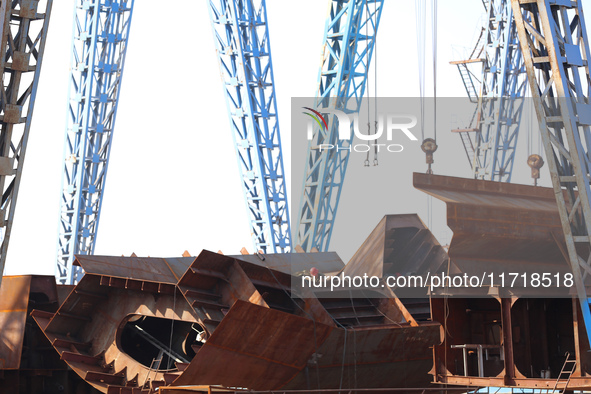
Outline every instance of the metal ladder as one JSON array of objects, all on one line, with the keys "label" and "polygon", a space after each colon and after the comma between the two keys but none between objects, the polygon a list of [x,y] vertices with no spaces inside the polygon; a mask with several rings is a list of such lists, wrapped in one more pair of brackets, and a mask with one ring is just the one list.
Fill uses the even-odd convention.
[{"label": "metal ladder", "polygon": [[164,352],[161,350],[159,353],[157,358],[153,358],[149,368],[148,374],[146,376],[143,383],[140,387],[143,389],[143,388],[147,387],[147,384],[150,380],[150,375],[153,370],[156,374],[160,366],[163,359]]},{"label": "metal ladder", "polygon": [[468,96],[471,102],[476,103],[478,102],[478,93],[476,88],[474,82],[472,75],[465,63],[456,64],[459,71],[460,75]]},{"label": "metal ladder", "polygon": [[475,151],[474,150],[474,145],[471,137],[469,133],[471,132],[463,131],[459,132],[461,139],[463,145],[470,164],[471,168],[473,167],[473,160]]},{"label": "metal ladder", "polygon": [[[566,391],[571,378],[572,374],[576,369],[577,364],[575,359],[570,359],[570,352],[565,352],[566,358],[561,370],[557,377],[554,387],[550,393],[556,393],[557,388],[563,374],[567,376],[567,380],[562,390],[562,392]],[[570,364],[570,368],[566,367]]]}]

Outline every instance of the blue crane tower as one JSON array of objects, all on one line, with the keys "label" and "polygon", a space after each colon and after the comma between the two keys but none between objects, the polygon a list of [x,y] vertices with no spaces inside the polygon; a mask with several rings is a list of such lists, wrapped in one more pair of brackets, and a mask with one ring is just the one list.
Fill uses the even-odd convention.
[{"label": "blue crane tower", "polygon": [[[315,108],[321,112],[325,108],[356,112],[360,107],[366,87],[366,81],[384,2],[383,0],[331,0],[329,14],[324,32],[323,59],[318,80]],[[349,152],[345,147],[350,141],[338,139],[338,123],[332,118],[326,129],[314,128],[313,140],[309,141],[305,166],[303,192],[297,217],[297,243],[307,252],[315,248],[321,251],[328,250],[348,162]],[[318,150],[319,144],[329,144],[344,149]]]},{"label": "blue crane tower", "polygon": [[[459,132],[475,178],[505,182],[510,182],[511,178],[520,123],[527,86],[524,62],[519,47],[519,43],[510,0],[489,0],[484,3],[487,11],[486,24],[469,59],[451,62],[457,66],[469,98],[477,104],[474,114],[467,128],[454,131]],[[480,62],[482,68],[480,86],[476,87],[478,80],[469,67]]]},{"label": "blue crane tower", "polygon": [[589,41],[582,8],[582,1],[538,0],[531,1],[510,0],[533,101],[535,107],[562,225],[563,234],[554,234],[557,243],[570,264],[577,293],[588,337],[591,343],[591,314],[587,289],[590,281],[591,265],[591,187],[590,183],[591,161],[591,110],[589,84]]},{"label": "blue crane tower", "polygon": [[53,1],[18,0],[20,1],[1,1],[0,6],[0,31],[2,35],[0,45],[0,68],[2,72],[2,80],[0,87],[0,188],[2,194],[0,208],[0,233],[1,237],[0,254],[0,283],[4,270],[12,225],[14,220],[17,199],[23,168],[37,90]]},{"label": "blue crane tower", "polygon": [[134,0],[76,0],[75,4],[70,77],[64,152],[64,162],[61,192],[57,252],[56,281],[63,284],[76,284],[83,274],[82,268],[73,266],[74,254],[93,254],[96,241],[116,115],[133,10]]},{"label": "blue crane tower", "polygon": [[265,0],[207,0],[219,66],[222,78],[230,124],[240,172],[240,178],[250,222],[250,229],[256,252],[271,253],[289,252],[292,246],[289,213],[278,116]]}]

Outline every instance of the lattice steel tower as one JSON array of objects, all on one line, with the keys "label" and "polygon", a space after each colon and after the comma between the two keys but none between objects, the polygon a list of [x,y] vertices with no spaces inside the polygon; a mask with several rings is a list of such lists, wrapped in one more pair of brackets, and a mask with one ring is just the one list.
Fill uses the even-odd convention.
[{"label": "lattice steel tower", "polygon": [[95,247],[114,128],[132,16],[134,0],[77,0],[75,5],[72,43],[71,72],[67,110],[67,121],[64,152],[65,152],[60,205],[57,256],[56,281],[65,284],[76,284],[83,274],[81,268],[72,266],[75,254],[93,254]]},{"label": "lattice steel tower", "polygon": [[[321,113],[323,108],[335,109],[347,112],[358,112],[366,87],[367,77],[384,2],[383,0],[332,0],[324,34],[323,59],[319,75],[315,106]],[[306,158],[303,191],[297,218],[297,243],[308,253],[313,247],[323,252],[328,250],[348,162],[350,140],[338,140],[338,124],[332,115],[327,129],[314,128],[313,140],[309,142]],[[330,144],[340,149],[318,150],[319,144]]]}]

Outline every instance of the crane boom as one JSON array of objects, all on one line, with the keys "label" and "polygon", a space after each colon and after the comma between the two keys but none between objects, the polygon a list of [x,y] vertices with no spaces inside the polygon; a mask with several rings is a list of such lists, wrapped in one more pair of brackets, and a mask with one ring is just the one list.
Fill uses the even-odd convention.
[{"label": "crane boom", "polygon": [[[488,0],[484,2],[487,14],[486,23],[482,30],[477,43],[469,59],[450,62],[457,66],[470,101],[476,103],[475,111],[468,126],[454,131],[460,135],[475,178],[505,182],[511,182],[512,172],[521,117],[527,85],[524,63],[522,58],[510,0]],[[481,64],[481,72],[479,81],[473,71],[477,64]],[[478,81],[478,90],[475,81]]]},{"label": "crane boom", "polygon": [[239,166],[241,183],[249,216],[251,234],[256,251],[276,253],[289,252],[291,248],[291,230],[279,125],[265,0],[208,0],[210,17],[232,133]]},{"label": "crane boom", "polygon": [[76,284],[83,274],[82,268],[73,266],[74,254],[93,254],[96,241],[113,134],[133,10],[134,0],[76,0],[74,11],[74,24],[72,41],[71,72],[67,110],[67,121],[65,138],[57,249],[56,281],[63,284]]},{"label": "crane boom", "polygon": [[[315,106],[321,112],[323,107],[355,112],[359,110],[365,90],[368,72],[384,2],[383,0],[331,0],[329,14],[325,27],[322,64],[319,74]],[[315,128],[313,138],[308,145],[302,197],[297,218],[297,243],[307,252],[315,248],[321,251],[328,250],[350,153],[346,146],[349,142],[337,138],[338,123],[331,119],[326,130]],[[319,144],[330,144],[340,149],[318,151]]]},{"label": "crane boom", "polygon": [[475,152],[473,162],[474,178],[506,182],[510,182],[511,178],[521,117],[527,85],[524,63],[519,47],[519,43],[511,6],[510,0],[489,0],[487,24],[485,31],[486,40],[483,53],[483,74],[479,99],[479,130],[477,134]]},{"label": "crane boom", "polygon": [[530,87],[548,163],[563,230],[563,236],[566,243],[566,254],[571,267],[588,337],[591,343],[591,316],[585,278],[591,270],[591,197],[590,176],[591,119],[589,59],[589,44],[581,0],[568,1],[558,0],[511,0],[521,49],[524,59]]},{"label": "crane boom", "polygon": [[0,231],[1,235],[0,258],[0,281],[4,270],[12,225],[14,220],[17,199],[23,168],[42,62],[53,1],[16,0],[18,1],[0,1],[0,30],[2,37],[0,44],[0,68],[2,72],[2,80],[0,88],[0,178],[0,188],[2,195],[0,210]]}]

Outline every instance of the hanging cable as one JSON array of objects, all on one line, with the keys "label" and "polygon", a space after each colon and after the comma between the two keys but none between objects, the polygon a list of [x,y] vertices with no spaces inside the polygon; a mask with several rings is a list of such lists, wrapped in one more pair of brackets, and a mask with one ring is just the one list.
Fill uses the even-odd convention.
[{"label": "hanging cable", "polygon": [[[528,158],[531,154],[532,146],[532,117],[531,110],[528,105],[523,105],[526,109],[527,119],[527,152]],[[527,101],[526,103],[523,104],[527,104]]]},{"label": "hanging cable", "polygon": [[[369,158],[370,156],[369,149],[366,154],[366,158],[364,162],[364,166],[367,167],[369,167]],[[368,120],[367,127],[368,128],[367,135],[370,136],[371,134],[371,130],[370,123]],[[369,97],[368,99],[368,118],[369,116]]]},{"label": "hanging cable", "polygon": [[433,121],[434,133],[434,140],[437,141],[437,0],[431,0],[432,16],[432,35],[433,57],[433,83],[434,105],[434,117]]},{"label": "hanging cable", "polygon": [[[431,165],[433,162],[433,154],[437,149],[436,140],[437,142],[437,0],[431,0],[432,37],[433,77],[433,101],[434,105],[433,120],[433,142],[434,148],[430,154],[429,170],[432,174]],[[433,228],[433,200],[431,195],[429,195],[429,228]],[[429,156],[428,152],[426,156]]]},{"label": "hanging cable", "polygon": [[[421,148],[426,153],[426,162],[428,166],[427,174],[432,174],[431,164],[433,163],[433,154],[437,148],[436,142],[434,138],[425,138],[425,57],[426,5],[426,0],[416,0],[416,10],[417,42],[419,80],[420,98],[421,124],[421,134],[423,141]],[[432,22],[436,24],[436,4],[432,1]],[[434,79],[436,75],[436,49],[434,47],[433,52]],[[433,34],[433,46],[436,47],[436,25],[432,28]],[[436,98],[436,91],[434,87],[434,100]],[[434,124],[436,121],[436,116],[434,116]],[[434,137],[436,137],[435,129],[434,131]],[[434,80],[434,86],[436,85],[436,81]]]},{"label": "hanging cable", "polygon": [[[446,286],[444,296],[444,339],[442,343],[444,346],[444,368],[447,368],[448,356],[448,337],[453,338],[448,330],[448,326],[447,322],[450,314],[449,309],[449,294],[448,290],[449,286]],[[451,270],[450,271],[451,265],[451,260],[448,256],[447,263],[447,275],[449,275]],[[447,389],[447,381],[445,386]]]},{"label": "hanging cable", "polygon": [[[365,78],[367,86],[366,90],[367,110],[368,121],[367,123],[368,133],[367,131],[368,137],[371,135],[370,116],[371,112],[370,105],[370,98],[369,75],[369,67],[366,67],[366,73]],[[366,45],[369,45],[369,26],[370,18],[369,7],[367,3],[365,5],[365,18],[366,20],[365,27]],[[366,50],[366,65],[370,65],[371,57],[370,51]],[[366,154],[366,159],[364,163],[364,167],[369,167],[369,155],[370,157],[369,148]]]},{"label": "hanging cable", "polygon": [[432,197],[431,195],[427,195],[427,203],[428,217],[428,221],[427,225],[430,230],[433,231],[432,218],[433,214],[432,207]]},{"label": "hanging cable", "polygon": [[416,16],[416,29],[417,45],[418,65],[419,87],[421,122],[421,132],[422,140],[425,140],[424,125],[424,83],[425,75],[424,77],[425,63],[425,23],[426,15],[425,4],[426,0],[416,0],[415,4]]},{"label": "hanging cable", "polygon": [[[378,23],[378,2],[374,2],[374,18],[373,26],[374,48],[375,55],[374,56],[374,116],[375,130],[374,132],[377,136],[378,128],[378,112],[377,108],[378,98],[378,94],[377,90],[378,84],[378,71],[377,67],[378,61],[378,51],[377,40],[376,27]],[[376,166],[378,165],[378,149],[377,142],[374,146],[374,158],[373,165]]]},{"label": "hanging cable", "polygon": [[357,390],[357,361],[356,342],[356,332],[353,326],[351,329],[353,332],[353,344],[354,364],[354,384],[353,388]]}]

